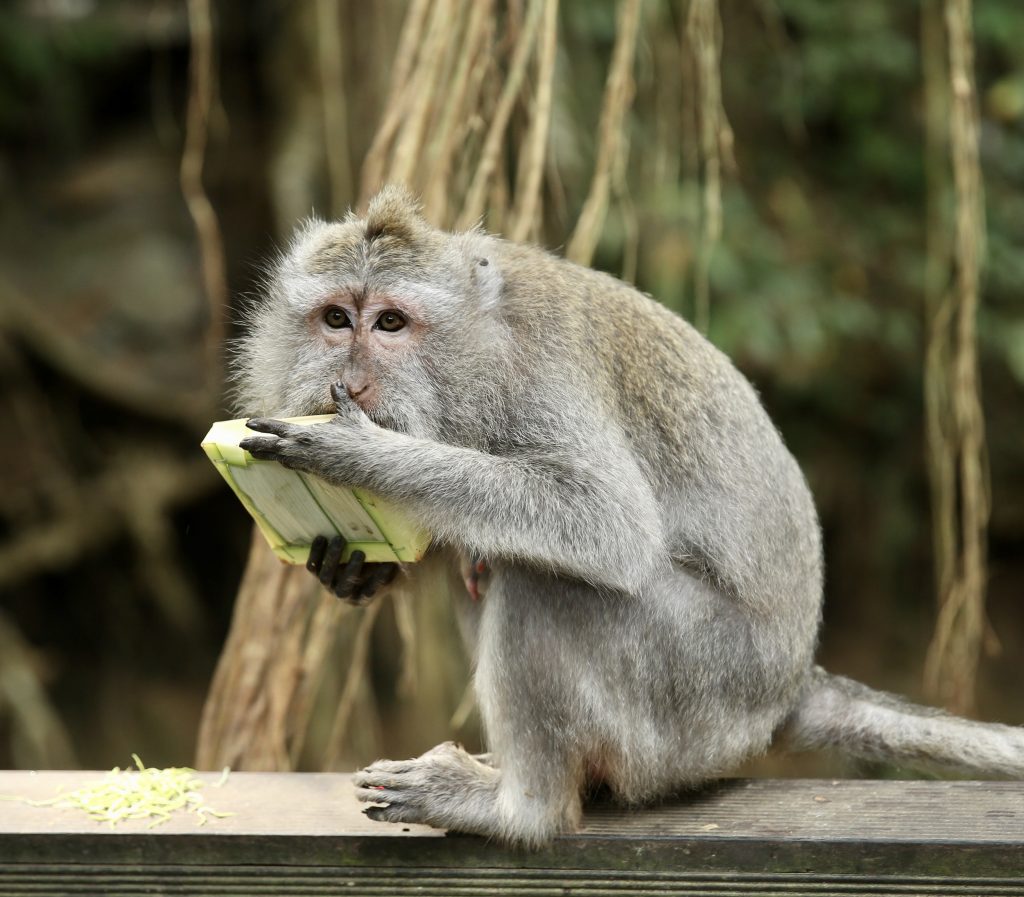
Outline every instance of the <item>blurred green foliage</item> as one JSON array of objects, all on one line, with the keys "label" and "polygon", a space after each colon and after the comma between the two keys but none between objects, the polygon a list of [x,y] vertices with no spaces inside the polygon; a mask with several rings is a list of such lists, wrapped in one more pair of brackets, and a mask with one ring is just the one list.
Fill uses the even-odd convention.
[{"label": "blurred green foliage", "polygon": [[[828,549],[827,620],[850,623],[858,632],[879,625],[881,648],[844,648],[838,628],[825,626],[825,649],[843,652],[852,669],[870,676],[872,666],[883,665],[912,692],[933,620],[928,500],[922,427],[926,194],[921,24],[922,2],[821,3],[816,0],[723,0],[722,99],[735,136],[736,171],[724,175],[724,235],[713,256],[710,336],[751,376],[807,472],[821,508]],[[1023,646],[1018,598],[1024,585],[1024,484],[1020,478],[1024,437],[1024,7],[1016,0],[977,0],[976,61],[988,238],[978,328],[993,491],[990,609],[1007,655]],[[686,7],[662,4],[648,11],[647,45],[638,56],[636,105],[631,130],[629,192],[640,222],[638,285],[683,314],[693,313],[693,260],[699,250],[700,194],[692,125],[684,90],[658,102],[673,71],[658,63],[661,45],[680,46]],[[564,67],[574,95],[600,87],[597,58],[611,41],[607,17],[574,11],[566,25],[579,31]],[[620,271],[628,228],[621,205],[614,205],[596,263]],[[667,129],[678,141],[679,172],[668,181],[652,176],[651,147],[665,142],[665,110],[681,117]],[[574,132],[591,135],[595,99],[574,98]],[[987,681],[1013,682],[1008,665],[998,665]],[[1009,697],[982,696],[983,709]]]},{"label": "blurred green foliage", "polygon": [[15,8],[0,9],[0,137],[16,144],[32,139],[43,141],[48,151],[66,151],[81,146],[81,140],[90,133],[89,108],[94,80],[115,68],[124,47],[124,36],[103,17],[88,17],[66,24],[45,23],[19,13]]}]

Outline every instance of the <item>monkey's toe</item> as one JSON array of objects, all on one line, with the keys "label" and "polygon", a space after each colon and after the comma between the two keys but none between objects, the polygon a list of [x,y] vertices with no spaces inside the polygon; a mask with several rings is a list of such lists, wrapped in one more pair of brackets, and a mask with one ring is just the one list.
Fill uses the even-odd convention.
[{"label": "monkey's toe", "polygon": [[410,793],[400,787],[392,788],[384,786],[373,786],[369,787],[356,788],[356,797],[360,802],[373,804],[404,805],[415,803],[410,797]]},{"label": "monkey's toe", "polygon": [[378,760],[367,767],[358,771],[354,774],[353,781],[357,788],[390,787],[397,777],[409,774],[413,770],[416,760],[395,761],[391,760]]},{"label": "monkey's toe", "polygon": [[404,823],[422,823],[423,821],[419,813],[415,809],[399,803],[367,807],[362,811],[369,819],[379,822]]}]

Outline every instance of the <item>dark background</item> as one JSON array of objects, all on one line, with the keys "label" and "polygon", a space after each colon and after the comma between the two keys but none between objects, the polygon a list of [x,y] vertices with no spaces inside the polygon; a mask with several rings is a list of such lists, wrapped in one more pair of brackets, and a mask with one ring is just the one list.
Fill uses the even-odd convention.
[{"label": "dark background", "polygon": [[[196,239],[178,184],[190,53],[185,3],[25,0],[0,10],[0,767],[125,765],[132,750],[156,766],[190,762],[202,701],[225,634],[249,538],[248,520],[197,448],[210,420],[229,415],[220,387],[205,382],[202,346],[207,324]],[[822,661],[835,671],[920,698],[922,662],[936,616],[923,426],[925,194],[920,3],[883,0],[831,4],[816,0],[724,1],[723,102],[735,136],[735,168],[724,175],[724,235],[711,268],[711,336],[751,378],[810,480],[823,518],[828,568]],[[977,0],[975,20],[988,243],[978,330],[992,486],[988,609],[1001,650],[984,659],[977,693],[980,717],[1024,723],[1020,669],[1024,651],[1024,413],[1024,9],[1017,0]],[[310,2],[215,3],[219,99],[212,117],[205,180],[224,235],[232,303],[258,288],[260,266],[301,216],[328,208]],[[633,217],[616,207],[610,214],[594,264],[628,276],[656,298],[689,316],[697,229],[696,139],[685,118],[685,97],[665,68],[683,16],[677,4],[650,3],[637,60],[627,185]],[[586,192],[604,76],[614,36],[614,4],[566,2],[562,7],[558,85],[544,239],[551,248],[564,245]],[[350,157],[362,159],[377,124],[404,3],[341,3]]]}]

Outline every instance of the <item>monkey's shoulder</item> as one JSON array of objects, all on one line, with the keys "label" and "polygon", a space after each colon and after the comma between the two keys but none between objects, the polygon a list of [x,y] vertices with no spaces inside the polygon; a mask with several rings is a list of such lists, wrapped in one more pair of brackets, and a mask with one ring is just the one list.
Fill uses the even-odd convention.
[{"label": "monkey's shoulder", "polygon": [[495,239],[494,244],[503,279],[502,307],[506,314],[541,324],[549,333],[568,328],[586,345],[599,341],[611,341],[625,349],[621,342],[625,338],[636,340],[658,338],[678,350],[689,344],[699,345],[707,342],[687,321],[646,293],[608,273],[578,264],[538,246]]}]

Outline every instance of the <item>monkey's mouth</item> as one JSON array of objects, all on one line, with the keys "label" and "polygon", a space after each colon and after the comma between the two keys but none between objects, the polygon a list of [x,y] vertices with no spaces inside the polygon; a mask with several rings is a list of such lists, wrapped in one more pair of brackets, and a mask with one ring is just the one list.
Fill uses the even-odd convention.
[{"label": "monkey's mouth", "polygon": [[[403,416],[394,414],[387,408],[378,403],[366,406],[356,402],[367,418],[377,425],[385,429],[402,433],[408,433],[408,423]],[[313,408],[303,413],[311,415],[332,415],[338,412],[334,401],[319,403]]]}]

